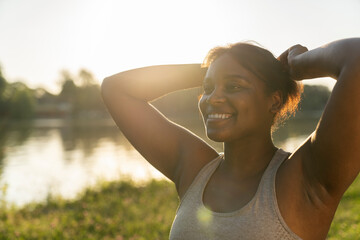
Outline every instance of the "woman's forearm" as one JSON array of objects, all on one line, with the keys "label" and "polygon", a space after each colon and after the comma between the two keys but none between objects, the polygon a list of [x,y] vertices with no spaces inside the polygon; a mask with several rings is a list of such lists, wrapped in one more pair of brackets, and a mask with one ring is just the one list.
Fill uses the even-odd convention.
[{"label": "woman's forearm", "polygon": [[178,90],[201,86],[204,77],[206,72],[206,68],[201,68],[201,64],[182,64],[178,65],[167,65],[153,66],[135,69],[119,73],[109,77],[105,78],[102,84],[102,88],[103,94],[111,93],[116,94],[126,94],[133,97],[147,101],[153,100],[168,93]]},{"label": "woman's forearm", "polygon": [[291,49],[289,50],[288,63],[293,72],[291,73],[298,79],[304,79],[322,77],[331,77],[337,80],[343,70],[351,68],[354,64],[359,63],[360,55],[360,38],[352,38],[350,39],[345,39],[333,42],[323,46],[307,52],[294,56],[291,56]]}]

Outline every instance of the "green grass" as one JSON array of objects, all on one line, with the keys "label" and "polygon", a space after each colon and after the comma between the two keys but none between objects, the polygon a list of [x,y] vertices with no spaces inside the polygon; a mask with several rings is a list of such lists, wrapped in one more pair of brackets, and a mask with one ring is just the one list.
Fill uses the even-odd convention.
[{"label": "green grass", "polygon": [[331,240],[345,239],[352,240],[360,239],[360,175],[346,192],[343,197],[340,203],[336,213],[328,235],[328,239]]},{"label": "green grass", "polygon": [[[178,204],[178,199],[173,184],[166,181],[157,181],[153,180],[143,185],[137,185],[129,181],[107,183],[92,189],[87,189],[77,200],[65,200],[50,196],[45,203],[30,204],[18,209],[9,207],[5,209],[4,202],[0,202],[0,239],[103,239],[112,239],[121,240],[130,239],[134,240],[147,239],[168,239],[170,229]],[[339,207],[329,233],[328,239],[360,239],[360,179],[358,178],[347,191]]]},{"label": "green grass", "polygon": [[124,181],[109,183],[96,190],[88,190],[77,200],[63,200],[50,197],[45,204],[34,204],[28,205],[20,209],[8,209],[0,212],[0,239],[97,239],[118,239],[116,240],[129,239],[137,240],[144,239],[168,239],[170,228],[177,208],[178,200],[174,187],[171,183],[164,181],[152,181],[143,186],[137,186],[133,183]]}]

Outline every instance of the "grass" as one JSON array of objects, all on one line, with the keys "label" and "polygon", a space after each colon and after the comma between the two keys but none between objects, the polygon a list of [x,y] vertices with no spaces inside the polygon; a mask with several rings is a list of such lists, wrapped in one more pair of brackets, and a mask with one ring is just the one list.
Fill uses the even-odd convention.
[{"label": "grass", "polygon": [[343,197],[340,203],[336,213],[328,235],[328,239],[331,240],[346,239],[350,240],[360,239],[360,175],[346,192]]},{"label": "grass", "polygon": [[[50,196],[45,203],[29,204],[19,209],[12,207],[5,207],[3,201],[0,210],[0,239],[110,239],[122,240],[129,239],[135,240],[150,239],[168,239],[170,229],[178,203],[178,199],[173,184],[166,181],[157,181],[153,180],[143,185],[137,185],[130,181],[122,181],[103,184],[99,187],[86,190],[77,200],[65,200]],[[360,233],[360,179],[358,178],[347,191],[339,207],[329,233],[328,239],[359,239]]]},{"label": "grass", "polygon": [[114,239],[118,240],[129,239],[135,240],[150,239],[168,239],[170,228],[177,208],[178,200],[176,193],[172,184],[165,181],[152,181],[143,186],[140,186],[128,181],[108,183],[96,189],[86,190],[78,200],[65,200],[50,197],[44,204],[31,204],[19,209],[8,209],[0,212],[0,239],[79,239]]}]

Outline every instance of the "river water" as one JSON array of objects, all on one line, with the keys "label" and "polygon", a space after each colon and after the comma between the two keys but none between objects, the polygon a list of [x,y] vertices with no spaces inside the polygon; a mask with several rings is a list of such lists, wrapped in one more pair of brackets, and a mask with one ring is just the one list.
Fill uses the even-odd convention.
[{"label": "river water", "polygon": [[[124,137],[111,120],[74,121],[50,119],[52,120],[36,120],[32,122],[9,124],[0,128],[0,190],[0,200],[4,199],[10,203],[20,206],[30,202],[44,201],[50,195],[60,195],[65,198],[74,198],[86,188],[96,185],[100,181],[107,181],[123,179],[130,179],[141,182],[152,178],[165,179],[165,177],[144,160],[142,156],[138,153]],[[276,132],[273,137],[276,145],[288,151],[292,151],[307,138],[307,137],[315,128],[317,120],[309,119],[307,120],[292,120]],[[200,118],[195,120],[181,120],[177,121],[204,139],[218,150],[222,152],[222,145],[211,141],[206,138]]]}]

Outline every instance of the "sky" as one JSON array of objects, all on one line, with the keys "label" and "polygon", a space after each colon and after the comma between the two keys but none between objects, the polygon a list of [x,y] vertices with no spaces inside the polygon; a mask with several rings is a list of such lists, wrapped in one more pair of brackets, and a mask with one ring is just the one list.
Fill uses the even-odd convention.
[{"label": "sky", "polygon": [[[0,0],[0,62],[3,74],[9,82],[22,81],[32,88],[43,87],[54,93],[59,92],[60,71],[67,70],[76,75],[81,68],[89,70],[99,82],[105,77],[128,69],[150,65],[188,63],[198,63],[202,61],[209,49],[215,46],[246,40],[253,40],[259,43],[277,56],[291,46],[299,43],[311,49],[341,38],[360,37],[360,0],[250,0],[135,0]],[[311,80],[306,82],[331,86],[336,82],[328,78],[320,80]]]}]

